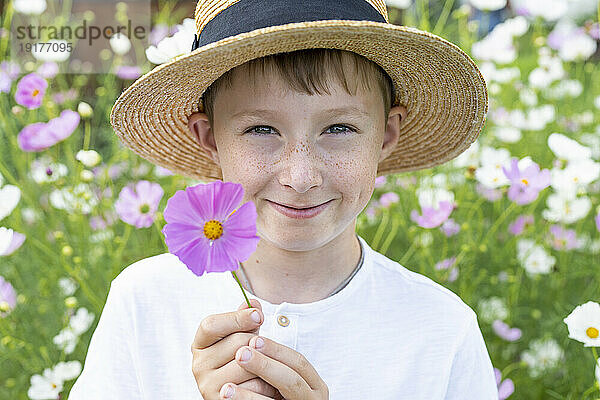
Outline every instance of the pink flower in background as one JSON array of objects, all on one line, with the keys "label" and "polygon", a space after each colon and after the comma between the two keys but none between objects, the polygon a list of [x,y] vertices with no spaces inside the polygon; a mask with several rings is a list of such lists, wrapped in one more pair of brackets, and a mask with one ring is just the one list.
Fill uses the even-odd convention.
[{"label": "pink flower in background", "polygon": [[77,99],[78,93],[77,95],[77,90],[72,88],[67,91],[63,92],[54,93],[52,96],[53,101],[57,104],[60,105],[64,103],[65,101],[69,100],[73,100]]},{"label": "pink flower in background", "polygon": [[510,224],[508,229],[510,233],[516,236],[522,234],[526,226],[533,225],[534,221],[534,216],[529,214],[527,215],[522,215],[517,218],[514,222]]},{"label": "pink flower in background", "polygon": [[515,341],[521,338],[522,334],[521,330],[517,328],[512,328],[501,320],[494,320],[492,324],[492,328],[497,335],[503,339],[509,341]]},{"label": "pink flower in background", "polygon": [[560,226],[555,224],[550,227],[551,237],[549,241],[552,247],[556,250],[569,250],[578,247],[578,243],[575,230],[571,229],[565,229]]},{"label": "pink flower in background", "polygon": [[518,158],[512,158],[511,163],[511,168],[502,167],[503,172],[510,181],[511,185],[508,191],[508,198],[518,204],[523,205],[531,203],[537,198],[540,191],[550,185],[551,175],[548,169],[540,170],[539,166],[533,162],[521,171],[518,166]]},{"label": "pink flower in background", "polygon": [[131,185],[124,187],[121,191],[115,205],[115,209],[121,220],[138,228],[144,228],[149,227],[154,223],[155,215],[160,201],[163,195],[163,190],[159,184],[150,182],[142,179],[135,184],[135,190],[132,189]]},{"label": "pink flower in background", "polygon": [[514,391],[514,382],[510,379],[506,379],[501,382],[502,375],[500,370],[494,367],[494,371],[497,385],[498,389],[499,400],[504,400],[508,398]]},{"label": "pink flower in background", "polygon": [[59,71],[59,67],[57,63],[55,62],[46,62],[39,67],[38,68],[36,72],[42,77],[46,79],[51,79],[55,77],[58,73]]},{"label": "pink flower in background", "polygon": [[15,94],[15,101],[19,104],[31,110],[34,109],[39,108],[42,102],[48,84],[46,80],[36,73],[30,73],[22,78],[17,84],[17,88]]},{"label": "pink flower in background", "polygon": [[0,93],[5,92],[7,93],[11,91],[12,81],[18,76],[20,72],[20,68],[18,64],[14,62],[10,61],[2,61],[0,64]]},{"label": "pink flower in background", "polygon": [[200,276],[207,272],[236,271],[239,267],[238,262],[247,260],[255,250],[260,238],[256,234],[256,222],[257,214],[255,204],[250,201],[237,208],[243,198],[243,187],[239,183],[216,181],[206,184],[201,184],[178,191],[168,200],[163,216],[167,222],[162,231],[170,253],[174,254],[195,274]]},{"label": "pink flower in background", "polygon": [[22,245],[25,240],[26,236],[25,235],[8,228],[0,227],[0,256],[7,256],[11,254],[17,250]]},{"label": "pink flower in background", "polygon": [[[444,270],[448,269],[453,266],[456,261],[456,257],[452,257],[440,261],[436,264],[434,268],[437,270]],[[448,282],[452,282],[456,280],[458,276],[458,270],[455,266],[450,270],[448,278]]]},{"label": "pink flower in background", "polygon": [[89,222],[92,230],[98,230],[105,229],[110,226],[114,224],[118,218],[117,214],[111,211],[107,211],[101,216],[95,216],[91,217]]},{"label": "pink flower in background", "polygon": [[456,234],[461,230],[460,225],[455,222],[452,218],[450,218],[444,222],[440,228],[444,234],[448,237],[450,237]]},{"label": "pink flower in background", "polygon": [[65,110],[61,112],[60,116],[53,119],[46,123],[39,122],[28,125],[22,129],[17,138],[19,146],[23,151],[30,152],[37,152],[42,151],[67,138],[72,134],[77,127],[80,121],[80,117],[77,112],[70,110]]},{"label": "pink flower in background", "polygon": [[396,193],[392,192],[386,192],[380,196],[379,203],[383,208],[389,208],[390,205],[399,201],[399,197]]},{"label": "pink flower in background", "polygon": [[16,293],[12,285],[1,276],[0,277],[0,317],[4,318],[16,305],[17,302],[16,299],[17,298]]},{"label": "pink flower in background", "polygon": [[476,191],[485,198],[489,201],[493,202],[502,198],[502,191],[498,189],[493,188],[489,188],[485,186],[480,183],[477,183],[476,187]]},{"label": "pink flower in background", "polygon": [[386,177],[384,176],[380,176],[375,179],[375,188],[383,187],[386,182]]},{"label": "pink flower in background", "polygon": [[419,215],[416,210],[411,210],[410,218],[420,226],[424,228],[434,228],[440,226],[443,222],[447,220],[451,213],[454,208],[454,205],[448,201],[439,201],[438,208],[428,207],[422,207],[422,215]]},{"label": "pink flower in background", "polygon": [[120,78],[126,80],[130,80],[137,79],[142,73],[141,68],[137,66],[119,66],[116,70],[116,75]]},{"label": "pink flower in background", "polygon": [[600,211],[599,211],[595,218],[595,222],[597,230],[600,232]]}]

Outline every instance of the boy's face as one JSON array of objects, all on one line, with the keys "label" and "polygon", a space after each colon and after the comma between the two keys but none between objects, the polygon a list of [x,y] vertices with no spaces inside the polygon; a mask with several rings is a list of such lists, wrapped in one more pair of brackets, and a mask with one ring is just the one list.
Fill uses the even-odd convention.
[{"label": "boy's face", "polygon": [[[257,209],[257,235],[288,250],[300,250],[328,242],[348,228],[354,233],[356,216],[366,207],[373,192],[378,163],[390,154],[398,141],[400,118],[407,114],[403,106],[391,108],[389,119],[385,121],[383,99],[378,88],[367,92],[359,85],[357,96],[352,96],[334,82],[330,81],[330,94],[307,95],[290,90],[277,74],[272,73],[263,78],[258,74],[254,85],[236,70],[231,88],[220,90],[214,104],[214,126],[211,130],[205,113],[196,113],[190,117],[189,127],[212,158],[222,168],[223,180],[242,184],[244,191],[244,202],[253,201]],[[311,218],[295,219],[281,214],[269,202],[306,207],[329,202],[328,206],[319,214]]]}]

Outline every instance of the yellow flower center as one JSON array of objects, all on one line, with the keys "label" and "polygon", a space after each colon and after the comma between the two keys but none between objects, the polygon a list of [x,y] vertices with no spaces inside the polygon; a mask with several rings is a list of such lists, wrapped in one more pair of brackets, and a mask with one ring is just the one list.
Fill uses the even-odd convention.
[{"label": "yellow flower center", "polygon": [[207,221],[204,225],[204,234],[209,240],[213,240],[217,239],[222,236],[223,232],[223,227],[221,223],[219,221],[215,220],[209,220],[211,221]]},{"label": "yellow flower center", "polygon": [[526,186],[528,183],[527,179],[522,179],[522,181],[521,179],[522,183],[524,183]]},{"label": "yellow flower center", "polygon": [[147,213],[150,209],[149,205],[147,204],[143,204],[140,208],[140,212],[143,214]]},{"label": "yellow flower center", "polygon": [[589,327],[586,331],[586,333],[589,337],[594,339],[599,337],[599,330],[593,327]]},{"label": "yellow flower center", "polygon": [[32,91],[32,96],[34,97],[38,95],[39,94],[39,90],[38,89],[34,89],[33,93]]},{"label": "yellow flower center", "polygon": [[574,182],[578,182],[578,177],[575,177],[573,178]]}]

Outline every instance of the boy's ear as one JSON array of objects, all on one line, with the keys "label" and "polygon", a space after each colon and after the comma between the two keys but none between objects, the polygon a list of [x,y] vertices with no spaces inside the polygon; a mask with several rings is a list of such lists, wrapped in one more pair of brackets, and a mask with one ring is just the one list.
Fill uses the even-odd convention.
[{"label": "boy's ear", "polygon": [[213,162],[220,166],[216,144],[214,138],[213,130],[211,129],[207,115],[205,113],[197,112],[188,117],[188,126],[192,134],[197,140],[200,145],[207,153]]},{"label": "boy's ear", "polygon": [[399,105],[391,108],[389,113],[385,131],[381,154],[380,155],[379,162],[383,161],[393,150],[396,146],[399,140],[401,123],[407,116],[407,108],[401,105]]}]

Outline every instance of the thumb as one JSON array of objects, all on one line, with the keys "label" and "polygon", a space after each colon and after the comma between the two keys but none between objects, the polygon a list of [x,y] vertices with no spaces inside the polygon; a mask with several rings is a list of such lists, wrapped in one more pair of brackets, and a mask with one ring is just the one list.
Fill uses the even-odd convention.
[{"label": "thumb", "polygon": [[[250,303],[251,304],[253,308],[255,308],[259,310],[259,314],[261,314],[261,324],[254,330],[248,332],[258,334],[261,326],[265,319],[264,315],[262,312],[262,307],[260,303],[257,299],[249,299]],[[248,305],[245,301],[238,306],[238,310],[249,309]]]}]

